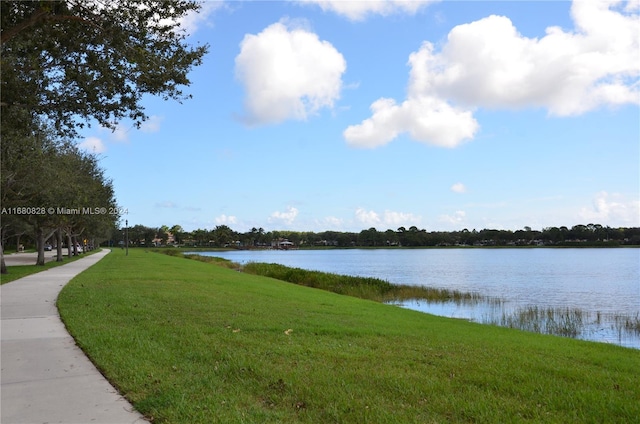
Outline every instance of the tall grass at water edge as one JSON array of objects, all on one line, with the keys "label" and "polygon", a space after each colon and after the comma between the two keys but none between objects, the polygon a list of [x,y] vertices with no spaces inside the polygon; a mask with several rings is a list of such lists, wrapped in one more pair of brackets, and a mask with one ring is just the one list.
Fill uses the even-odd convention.
[{"label": "tall grass at water edge", "polygon": [[242,271],[252,274],[265,276],[301,285],[366,299],[389,303],[411,300],[466,302],[473,302],[487,299],[475,293],[466,293],[455,290],[451,290],[420,286],[397,285],[378,278],[341,275],[330,273],[293,268],[277,264],[255,263],[251,262],[243,266]]},{"label": "tall grass at water edge", "polygon": [[495,324],[506,327],[519,329],[538,333],[558,335],[568,337],[577,337],[580,333],[584,325],[587,314],[582,310],[578,308],[549,308],[533,306],[518,308],[514,313],[503,313],[499,319],[494,318],[486,321],[484,323]]},{"label": "tall grass at water edge", "polygon": [[608,313],[585,311],[579,308],[526,306],[517,308],[515,311],[505,312],[498,316],[492,315],[485,316],[482,321],[483,323],[545,334],[557,335],[567,337],[578,338],[590,331],[597,331],[601,329],[611,330],[621,338],[627,335],[634,337],[640,336],[640,313],[633,315],[613,313]]},{"label": "tall grass at water edge", "polygon": [[[445,302],[470,305],[483,304],[490,305],[492,311],[502,308],[503,300],[478,294],[446,289],[421,286],[399,285],[377,278],[342,275],[290,267],[278,264],[250,262],[243,265],[218,257],[194,255],[183,255],[190,259],[211,263],[251,274],[264,276],[301,285],[365,299],[394,304],[401,304],[408,301]],[[495,325],[543,334],[555,335],[564,337],[579,338],[588,332],[603,328],[611,329],[618,334],[618,338],[629,335],[634,338],[640,336],[640,315],[632,316],[620,314],[595,313],[578,308],[562,308],[531,306],[523,306],[514,310],[490,313],[483,317],[481,323]],[[183,256],[179,251],[169,250],[158,251],[176,256]]]}]

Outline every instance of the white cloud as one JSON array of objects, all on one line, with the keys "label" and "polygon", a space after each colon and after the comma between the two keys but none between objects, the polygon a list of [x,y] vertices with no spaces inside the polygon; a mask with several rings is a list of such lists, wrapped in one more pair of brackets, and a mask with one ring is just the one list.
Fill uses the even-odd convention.
[{"label": "white cloud", "polygon": [[640,75],[640,62],[637,55],[640,50],[640,22],[637,15],[625,14],[610,9],[612,3],[605,1],[574,1],[571,11],[576,28],[574,32],[566,32],[556,26],[548,28],[544,37],[537,39],[522,36],[507,17],[491,16],[472,23],[458,26],[451,30],[445,45],[440,53],[434,53],[432,44],[427,42],[410,59],[412,66],[412,90],[434,92],[438,95],[472,106],[499,108],[544,107],[553,115],[563,116],[580,114],[603,105],[615,105],[639,102],[637,82]]},{"label": "white cloud", "polygon": [[557,27],[549,27],[542,38],[528,38],[521,35],[507,17],[494,15],[452,29],[439,52],[432,43],[426,42],[409,57],[410,72],[407,99],[398,106],[394,100],[382,98],[371,104],[372,117],[346,129],[343,135],[349,144],[359,147],[375,147],[389,142],[402,133],[408,133],[414,140],[438,146],[454,147],[474,137],[479,127],[471,112],[478,107],[507,109],[530,108],[545,108],[551,115],[560,116],[578,115],[600,107],[640,103],[640,59],[640,21],[633,9],[614,10],[615,1],[577,1],[573,3],[571,12],[575,25],[575,31],[567,32]]},{"label": "white cloud", "polygon": [[280,223],[290,225],[294,222],[299,212],[297,208],[288,205],[287,210],[283,212],[277,211],[272,213],[268,220],[269,223]]},{"label": "white cloud", "polygon": [[[136,130],[136,126],[130,121],[126,121],[124,122],[116,122],[113,129],[101,126],[99,128],[100,133],[108,132],[110,134],[108,138],[110,142],[127,143],[129,142],[129,138],[132,130]],[[147,120],[141,123],[140,130],[145,133],[154,133],[160,131],[161,124],[164,119],[164,116],[150,115]]]},{"label": "white cloud", "polygon": [[117,142],[128,142],[129,135],[129,131],[130,131],[132,127],[128,127],[121,123],[117,123],[114,130],[106,128],[105,129],[111,132],[111,139]]},{"label": "white cloud", "polygon": [[238,222],[237,217],[233,216],[230,216],[223,214],[219,216],[214,218],[214,222],[218,225],[225,225],[229,226],[235,224]]},{"label": "white cloud", "polygon": [[82,142],[78,144],[78,147],[91,153],[102,153],[107,150],[105,145],[101,139],[96,137],[86,137]]},{"label": "white cloud", "polygon": [[385,225],[395,229],[399,226],[406,226],[419,225],[421,221],[421,218],[411,213],[398,212],[390,211],[385,211],[383,220]]},{"label": "white cloud", "polygon": [[191,35],[195,33],[202,23],[206,23],[211,14],[225,5],[223,1],[205,1],[200,3],[202,8],[197,12],[191,12],[184,16],[179,20],[180,28],[185,30],[186,34]]},{"label": "white cloud", "polygon": [[461,223],[465,221],[466,215],[467,214],[463,211],[457,211],[452,215],[440,215],[439,220],[441,222],[453,225],[456,225]]},{"label": "white cloud", "polygon": [[331,108],[339,97],[342,86],[341,78],[346,69],[346,62],[342,55],[328,42],[319,40],[317,35],[302,28],[288,28],[284,21],[269,26],[257,35],[246,34],[241,44],[241,51],[236,58],[236,75],[246,90],[245,105],[247,115],[246,119],[249,124],[260,124],[277,123],[290,119],[304,120],[310,115],[326,107]]},{"label": "white cloud", "polygon": [[640,201],[636,199],[630,200],[619,194],[603,191],[596,194],[591,207],[586,208],[582,208],[579,214],[580,218],[590,223],[615,226],[631,226],[635,227],[640,226]]},{"label": "white cloud", "polygon": [[[155,9],[151,9],[148,4],[137,4],[136,9],[140,11],[154,11],[153,15],[148,19],[148,25],[153,28],[160,28],[174,25],[177,23],[179,26],[178,31],[186,32],[186,34],[193,34],[198,28],[199,24],[206,21],[213,12],[221,7],[225,6],[225,2],[221,0],[212,0],[208,1],[200,1],[200,11],[191,11],[184,15],[178,19],[172,19],[162,18]],[[84,4],[89,7],[94,8],[98,11],[105,10],[109,10],[130,6],[119,0],[112,0],[108,1],[100,0],[83,0]]]},{"label": "white cloud", "polygon": [[446,102],[433,96],[419,96],[410,98],[398,106],[393,99],[380,98],[371,105],[372,117],[364,121],[359,125],[349,126],[343,134],[348,143],[355,147],[372,148],[387,144],[403,132],[407,132],[415,140],[442,147],[455,147],[464,140],[473,138],[478,128],[477,123],[470,112],[453,107]]},{"label": "white cloud", "polygon": [[450,187],[451,191],[458,193],[465,193],[467,189],[466,190],[466,186],[463,183],[459,182],[454,184]]},{"label": "white cloud", "polygon": [[362,208],[357,208],[355,212],[355,216],[357,221],[369,227],[374,227],[382,222],[378,214],[374,211],[367,211]]},{"label": "white cloud", "polygon": [[634,1],[629,1],[626,5],[624,9],[626,10],[624,11],[631,12],[640,11],[640,2]]},{"label": "white cloud", "polygon": [[316,4],[320,6],[323,11],[330,11],[346,17],[351,20],[357,21],[365,19],[369,15],[375,14],[385,16],[397,13],[415,14],[420,9],[437,0],[389,0],[377,1],[373,0],[359,1],[329,0],[297,0],[301,3],[308,4]]},{"label": "white cloud", "polygon": [[387,228],[396,228],[400,226],[406,226],[419,225],[422,218],[411,213],[397,212],[387,210],[381,215],[372,210],[368,211],[362,208],[357,208],[355,211],[355,217],[357,222],[367,227],[383,226]]},{"label": "white cloud", "polygon": [[146,133],[152,133],[160,131],[160,125],[164,118],[156,115],[151,115],[146,121],[141,124],[140,130]]}]

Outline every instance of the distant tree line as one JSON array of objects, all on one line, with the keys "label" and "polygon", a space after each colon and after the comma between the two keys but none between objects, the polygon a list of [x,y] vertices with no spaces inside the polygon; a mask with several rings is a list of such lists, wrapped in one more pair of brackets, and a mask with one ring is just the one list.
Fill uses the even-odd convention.
[{"label": "distant tree line", "polygon": [[[164,226],[158,228],[135,225],[127,229],[129,246],[158,246],[167,245],[201,247],[230,247],[246,249],[256,248],[325,247],[393,247],[500,246],[557,246],[590,245],[597,246],[640,245],[640,228],[614,228],[597,224],[589,224],[570,227],[551,227],[535,230],[528,227],[516,231],[491,229],[451,231],[430,231],[413,226],[409,228],[401,227],[396,230],[389,229],[382,231],[372,228],[357,232],[326,231],[322,232],[266,231],[261,228],[253,228],[247,232],[238,232],[225,225],[219,225],[212,229],[199,229],[192,231],[184,231],[178,224],[172,227]],[[112,243],[121,245],[125,238],[125,232],[122,228]]]}]

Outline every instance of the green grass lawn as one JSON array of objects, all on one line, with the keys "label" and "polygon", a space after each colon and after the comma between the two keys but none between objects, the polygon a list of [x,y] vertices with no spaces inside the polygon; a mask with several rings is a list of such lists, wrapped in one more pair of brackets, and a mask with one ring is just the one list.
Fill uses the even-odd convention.
[{"label": "green grass lawn", "polygon": [[247,274],[207,263],[132,249],[127,257],[117,249],[66,286],[57,301],[62,316],[75,339],[108,378],[142,413],[157,423],[332,423],[551,422],[566,423],[613,422],[630,423],[640,417],[640,351],[621,347],[529,333],[444,318]]}]

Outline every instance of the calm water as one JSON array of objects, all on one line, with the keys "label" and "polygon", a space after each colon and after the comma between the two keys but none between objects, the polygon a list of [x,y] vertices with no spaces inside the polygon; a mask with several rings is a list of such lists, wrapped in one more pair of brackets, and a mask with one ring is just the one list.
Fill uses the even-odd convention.
[{"label": "calm water", "polygon": [[[614,343],[630,347],[640,348],[640,334],[624,333],[611,322],[613,315],[637,318],[640,313],[640,249],[631,248],[615,249],[402,249],[288,250],[208,252],[203,254],[221,257],[240,263],[254,262],[277,263],[292,267],[349,275],[376,277],[396,284],[419,285],[469,292],[502,299],[502,305],[408,302],[401,306],[444,316],[468,319],[478,322],[491,322],[520,308],[535,306],[542,308],[578,308],[593,315],[578,337],[583,339]],[[597,311],[602,315],[599,321],[594,323]]]}]

